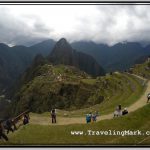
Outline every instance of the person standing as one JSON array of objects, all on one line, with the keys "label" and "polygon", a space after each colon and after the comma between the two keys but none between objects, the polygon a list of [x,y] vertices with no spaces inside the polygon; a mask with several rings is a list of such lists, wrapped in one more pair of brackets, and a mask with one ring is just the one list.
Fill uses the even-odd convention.
[{"label": "person standing", "polygon": [[94,114],[92,114],[92,121],[95,122],[96,122],[98,116],[98,112],[96,110]]},{"label": "person standing", "polygon": [[12,126],[15,128],[13,129],[14,131],[17,130],[16,123],[14,119],[11,119]]},{"label": "person standing", "polygon": [[86,123],[90,123],[91,121],[91,114],[90,113],[86,115]]},{"label": "person standing", "polygon": [[2,122],[0,122],[0,139],[3,138],[6,140],[4,141],[8,141],[8,137],[6,136],[4,132],[4,128]]},{"label": "person standing", "polygon": [[26,113],[24,116],[23,123],[25,125],[29,123],[29,117]]},{"label": "person standing", "polygon": [[114,117],[118,117],[122,115],[121,106],[122,105],[118,105],[114,112]]},{"label": "person standing", "polygon": [[51,112],[52,123],[56,123],[56,110],[54,109],[52,109]]},{"label": "person standing", "polygon": [[12,128],[12,122],[9,118],[6,122],[7,135],[9,132],[9,131],[14,132],[14,130]]},{"label": "person standing", "polygon": [[120,103],[118,106],[118,115],[121,116],[122,114],[122,107]]}]

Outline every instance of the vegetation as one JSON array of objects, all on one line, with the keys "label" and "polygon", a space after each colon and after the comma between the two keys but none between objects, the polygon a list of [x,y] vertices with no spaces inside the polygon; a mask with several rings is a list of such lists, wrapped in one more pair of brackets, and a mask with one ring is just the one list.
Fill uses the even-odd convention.
[{"label": "vegetation", "polygon": [[[32,71],[29,70],[29,74],[28,71],[23,77],[21,81],[21,85],[19,86],[18,91],[16,95],[15,96],[14,108],[19,112],[20,112],[29,107],[30,107],[31,111],[40,112],[48,111],[53,106],[62,108],[63,107],[69,107],[73,95],[72,93],[77,91],[79,88],[79,84],[81,84],[77,81],[87,75],[84,73],[73,67],[65,66],[67,67],[60,65],[55,67],[49,64],[44,64],[46,65],[40,65],[36,67],[31,68]],[[19,90],[20,86],[22,90]]]},{"label": "vegetation", "polygon": [[119,70],[119,71],[123,71],[128,69],[135,64],[136,64],[136,60],[144,56],[149,56],[150,54],[150,46],[148,45],[145,47],[141,47],[143,46],[139,43],[135,42],[129,42],[117,43],[111,46],[109,46],[105,44],[97,44],[93,42],[89,41],[78,41],[80,42],[76,42],[72,43],[72,47],[78,50],[79,51],[86,53],[92,56],[96,59],[98,63],[102,65],[106,72],[114,71]]},{"label": "vegetation", "polygon": [[11,103],[10,100],[6,99],[4,95],[1,95],[0,98],[0,120],[3,119],[4,115],[6,118],[7,116],[5,116],[7,110],[9,107]]},{"label": "vegetation", "polygon": [[[67,110],[61,109],[57,109],[57,116],[70,117],[81,117],[86,115],[87,113],[96,111],[100,113],[100,115],[109,114],[107,113],[112,113],[118,104],[121,104],[124,108],[129,106],[135,102],[136,102],[136,100],[140,98],[141,94],[145,91],[145,85],[143,85],[144,81],[131,75],[125,74],[126,75],[120,74],[114,74],[113,77],[116,77],[116,80],[113,79],[112,81],[112,82],[117,83],[119,76],[122,81],[124,78],[124,82],[123,83],[125,84],[122,91],[121,90],[115,91],[114,89],[114,92],[109,89],[104,90],[103,92],[104,97],[104,101],[100,103],[95,105],[91,102],[91,105],[86,107],[83,106],[82,108],[73,110],[72,108],[71,108]],[[86,82],[89,80],[88,84],[89,82],[90,86],[92,82],[93,85],[93,80],[95,84],[97,80],[96,79],[82,79],[82,81],[86,81]],[[49,112],[45,112],[39,115],[40,118],[49,116]],[[93,102],[94,100],[94,92],[92,98]],[[109,75],[107,78],[108,78],[112,79]],[[127,80],[130,85],[124,83],[127,83]],[[97,79],[100,81],[103,79]],[[97,97],[98,96],[95,96],[95,100]],[[97,94],[96,90],[95,93],[96,94]],[[105,79],[106,77],[102,78]],[[100,84],[101,86],[103,85],[101,84]],[[110,98],[107,97],[110,96]],[[98,88],[97,90],[99,90]]]},{"label": "vegetation", "polygon": [[150,60],[147,60],[146,62],[142,64],[138,64],[134,66],[134,67],[130,69],[130,72],[136,74],[145,78],[150,79]]},{"label": "vegetation", "polygon": [[100,66],[102,65],[98,64],[96,60],[90,55],[77,51],[71,47],[71,46],[67,41],[65,38],[61,38],[56,44],[53,49],[51,53],[49,54],[48,59],[51,63],[55,65],[58,64],[68,65],[73,66],[80,69],[81,70],[93,76],[101,76],[105,75],[105,70]]},{"label": "vegetation", "polygon": [[[75,110],[74,116],[79,116],[84,114],[90,111],[95,110],[99,111],[103,114],[105,114],[113,111],[116,106],[120,103],[124,106],[128,106],[134,102],[140,96],[144,89],[142,83],[143,81],[136,78],[127,74],[115,73],[101,77],[93,78],[85,73],[74,67],[69,66],[59,65],[54,66],[50,64],[43,64],[31,67],[31,71],[30,68],[23,77],[21,81],[21,84],[14,98],[12,111],[12,115],[15,111],[15,115],[29,108],[32,112],[41,113],[48,111],[52,108],[62,109],[69,110]],[[80,109],[77,112],[76,109]]]},{"label": "vegetation", "polygon": [[[95,78],[76,68],[71,66],[57,65],[53,65],[45,58],[41,55],[37,55],[31,66],[26,71],[21,77],[20,80],[12,93],[14,93],[11,109],[9,112],[9,116],[13,115],[14,116],[28,109],[31,111],[31,119],[37,115],[40,122],[41,121],[48,118],[49,112],[53,108],[58,108],[58,116],[73,117],[82,117],[87,113],[96,111],[100,112],[100,115],[104,114],[108,114],[114,111],[115,107],[119,104],[126,108],[138,100],[145,89],[145,81],[140,78],[128,73],[111,72],[105,76],[95,77]],[[52,126],[32,124],[22,127],[17,131],[9,136],[10,139],[9,144],[55,144],[126,144],[148,144],[150,140],[146,135],[138,136],[98,136],[90,136],[86,135],[76,136],[70,134],[71,131],[84,131],[87,135],[87,130],[102,130],[106,131],[111,130],[117,130],[121,131],[126,130],[141,130],[144,132],[149,130],[150,121],[147,119],[149,114],[150,109],[148,105],[126,116],[115,119],[102,121],[97,123],[93,123],[85,125],[70,125]],[[147,61],[143,64],[135,65],[135,67],[130,69],[130,73],[136,74],[144,77],[150,79],[150,62]],[[6,106],[10,102],[5,100],[2,95],[0,98],[0,109],[8,109],[2,107],[3,103]],[[1,145],[6,143],[0,141]],[[62,61],[67,61],[69,60],[62,59]],[[142,140],[146,138],[146,140]]]},{"label": "vegetation", "polygon": [[126,116],[123,116],[119,118],[109,120],[105,120],[95,123],[80,125],[60,125],[56,126],[32,125],[27,125],[23,127],[22,127],[16,132],[10,135],[9,136],[9,142],[7,143],[0,141],[0,144],[21,145],[27,144],[32,145],[42,145],[46,144],[57,145],[61,144],[62,145],[73,145],[71,144],[80,145],[93,145],[91,144],[98,145],[114,145],[131,145],[129,144],[136,145],[149,145],[150,141],[150,140],[149,136],[145,134],[145,135],[124,136],[118,135],[119,136],[113,135],[96,135],[92,136],[88,135],[82,135],[74,136],[76,135],[71,135],[71,131],[84,131],[84,133],[87,133],[87,130],[100,131],[106,131],[111,130],[113,133],[114,129],[116,131],[122,131],[127,130],[134,131],[139,130],[143,132],[141,133],[146,133],[146,131],[149,131],[150,122],[149,118],[150,104],[147,104],[149,105],[143,107],[136,111]]}]

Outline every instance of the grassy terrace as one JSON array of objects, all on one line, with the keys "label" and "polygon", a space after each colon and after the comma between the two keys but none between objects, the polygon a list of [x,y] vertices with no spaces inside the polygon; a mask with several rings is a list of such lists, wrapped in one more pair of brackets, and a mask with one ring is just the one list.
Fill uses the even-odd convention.
[{"label": "grassy terrace", "polygon": [[139,74],[137,75],[142,76],[148,79],[150,79],[150,61],[146,61],[145,63],[141,64],[139,64],[135,65],[133,69],[131,69],[134,74]]},{"label": "grassy terrace", "polygon": [[[37,144],[35,145],[52,144],[59,144],[68,145],[72,144],[89,145],[93,144],[100,145],[111,145],[115,144],[124,145],[131,145],[129,144],[136,145],[145,145],[150,143],[150,136],[146,135],[136,136],[122,136],[110,135],[108,136],[104,135],[98,136],[100,135],[95,135],[91,136],[87,134],[87,130],[99,131],[100,130],[106,131],[110,130],[112,131],[116,130],[120,131],[129,130],[141,130],[144,135],[146,131],[149,131],[150,122],[150,118],[149,114],[150,110],[150,104],[148,104],[148,105],[126,116],[110,120],[106,120],[95,123],[88,124],[82,125],[71,125],[63,126],[65,125],[58,126],[54,126],[32,125],[27,125],[23,127],[21,127],[18,131],[14,133],[9,135],[9,139],[10,139],[8,143],[0,141],[0,144],[9,144],[13,145],[17,144],[21,145],[26,144],[32,145]],[[73,135],[71,135],[71,131],[83,131],[84,135],[77,136]]]},{"label": "grassy terrace", "polygon": [[[7,136],[9,136],[9,142],[0,141],[0,145],[27,145],[25,144],[32,145],[73,145],[71,144],[80,145],[109,145],[117,144],[120,145],[148,145],[150,142],[150,137],[144,133],[149,130],[150,122],[150,118],[149,114],[150,110],[150,104],[147,105],[133,112],[126,116],[121,116],[123,117],[108,120],[104,120],[96,123],[86,124],[61,125],[44,125],[30,124],[25,126],[21,126],[15,133],[11,133]],[[76,117],[81,116],[83,117],[86,112],[98,110],[102,114],[107,114],[114,111],[115,106],[121,103],[123,107],[129,106],[134,103],[142,94],[146,88],[143,84],[142,80],[131,75],[125,74],[119,74],[115,75],[115,79],[113,78],[112,82],[118,82],[119,79],[124,80],[124,87],[119,91],[114,94],[113,89],[103,94],[108,94],[111,98],[106,100],[100,104],[93,106],[90,108],[85,108],[78,110],[68,112],[63,110],[58,110],[57,115],[64,117],[64,113],[69,114],[69,115],[65,117]],[[137,136],[131,136],[101,135],[88,135],[88,130],[99,131],[106,131],[111,130],[111,132],[116,131],[120,132],[126,130],[140,130],[145,135]],[[46,121],[42,119],[49,119],[49,112],[46,112],[42,114],[37,114],[31,113],[29,117],[37,116],[39,122]],[[71,131],[83,131],[83,135],[74,136],[76,135],[71,135]],[[94,84],[96,83],[93,79],[89,81],[82,81],[90,84]]]},{"label": "grassy terrace", "polygon": [[[107,96],[108,94],[108,99],[107,99],[100,104],[95,105],[88,108],[79,109],[79,110],[70,111],[58,110],[57,114],[59,115],[57,116],[64,116],[64,114],[67,114],[66,117],[76,117],[83,116],[88,113],[91,112],[97,111],[100,112],[100,115],[107,114],[113,112],[116,107],[118,104],[122,104],[122,107],[127,107],[135,102],[144,92],[146,87],[142,85],[143,83],[144,82],[140,79],[133,77],[135,76],[129,75],[124,75],[123,74],[115,76],[117,82],[119,78],[123,79],[124,81],[124,86],[122,92],[121,90],[114,93],[111,89],[109,91],[105,91],[105,93],[103,93]],[[97,80],[93,79],[85,79],[82,81],[91,84],[95,84]],[[49,112],[45,112],[45,113],[38,115],[41,116],[49,116]],[[32,115],[34,115],[33,113]]]}]

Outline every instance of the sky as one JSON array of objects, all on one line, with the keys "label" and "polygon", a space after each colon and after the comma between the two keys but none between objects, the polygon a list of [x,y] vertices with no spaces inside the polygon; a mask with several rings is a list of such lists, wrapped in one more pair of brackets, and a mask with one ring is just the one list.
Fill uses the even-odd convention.
[{"label": "sky", "polygon": [[119,42],[125,42],[123,41],[133,42],[150,43],[150,5],[5,5],[0,5],[0,43],[5,43],[9,45],[24,45],[28,46],[39,42],[48,39],[53,39],[57,41],[64,36],[69,42],[84,41],[92,41],[98,43],[102,43],[110,45],[113,45]]}]

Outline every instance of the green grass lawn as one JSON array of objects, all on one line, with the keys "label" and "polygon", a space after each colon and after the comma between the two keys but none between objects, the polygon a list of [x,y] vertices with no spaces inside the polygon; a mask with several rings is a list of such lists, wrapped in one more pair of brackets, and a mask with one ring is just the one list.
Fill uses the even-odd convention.
[{"label": "green grass lawn", "polygon": [[[150,108],[150,103],[142,108],[125,116],[122,116],[122,117],[109,120],[105,120],[95,123],[80,125],[66,125],[50,126],[34,125],[30,125],[30,124],[22,127],[17,131],[14,133],[9,135],[9,143],[0,141],[0,144],[15,145],[68,145],[121,145],[150,145],[150,135],[133,136],[109,135],[88,135],[88,130],[99,131],[106,131],[111,130],[111,132],[118,131],[130,130],[131,131],[138,130],[142,131],[145,135],[146,131],[150,131],[150,114],[149,116]],[[85,133],[82,135],[71,135],[71,131],[82,131]]]},{"label": "green grass lawn", "polygon": [[96,79],[82,79],[81,81],[84,83],[93,85],[94,84],[96,83]]}]

